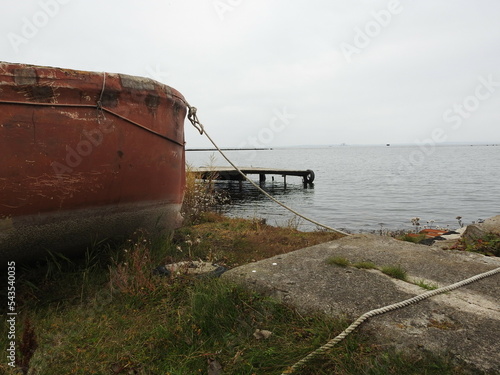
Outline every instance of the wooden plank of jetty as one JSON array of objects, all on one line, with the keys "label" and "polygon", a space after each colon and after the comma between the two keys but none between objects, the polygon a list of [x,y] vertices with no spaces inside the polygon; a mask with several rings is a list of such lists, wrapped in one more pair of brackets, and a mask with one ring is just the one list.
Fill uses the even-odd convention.
[{"label": "wooden plank of jetty", "polygon": [[[297,176],[302,177],[304,183],[312,183],[315,177],[314,173],[311,169],[305,170],[299,170],[281,169],[258,167],[238,167],[245,175],[258,174],[260,183],[266,181],[266,175],[279,175],[284,177],[286,182],[286,176]],[[233,180],[240,181],[244,179],[238,171],[231,167],[220,167],[215,166],[211,167],[205,167],[193,168],[188,172],[198,174],[201,179]]]}]

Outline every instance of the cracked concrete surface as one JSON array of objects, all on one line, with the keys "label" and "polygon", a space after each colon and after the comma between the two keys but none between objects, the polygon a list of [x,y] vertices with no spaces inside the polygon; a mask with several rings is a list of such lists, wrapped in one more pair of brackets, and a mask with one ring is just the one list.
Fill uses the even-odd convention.
[{"label": "cracked concrete surface", "polygon": [[[413,283],[421,280],[442,287],[500,267],[500,259],[476,254],[457,251],[448,251],[374,235],[359,234],[241,266],[227,272],[222,276],[292,304],[301,312],[318,311],[337,316],[346,316],[352,320],[371,310],[402,301],[427,291]],[[500,334],[500,308],[499,289],[500,273],[448,293],[438,295],[410,306],[374,317],[360,327],[361,331],[368,333],[383,345],[391,345],[402,351],[422,350],[444,355],[450,355],[458,361],[481,371],[500,373],[500,346],[498,338]],[[378,266],[398,265],[407,271],[409,282],[394,279],[377,270],[358,269],[354,267],[341,267],[326,263],[329,257],[345,257],[352,263],[369,261]]]}]

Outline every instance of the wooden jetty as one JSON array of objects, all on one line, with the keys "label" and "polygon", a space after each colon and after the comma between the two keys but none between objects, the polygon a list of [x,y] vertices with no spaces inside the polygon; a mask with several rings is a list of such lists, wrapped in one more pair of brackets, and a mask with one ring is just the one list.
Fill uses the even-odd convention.
[{"label": "wooden jetty", "polygon": [[[259,167],[237,167],[246,175],[255,174],[259,174],[259,182],[264,183],[266,180],[266,175],[279,175],[283,177],[286,185],[286,176],[298,176],[302,178],[304,184],[309,184],[314,181],[315,175],[313,171],[309,169],[307,170],[298,170],[278,169]],[[241,181],[244,180],[243,176],[235,169],[231,167],[202,167],[198,168],[193,168],[189,173],[194,173],[199,175],[201,179],[209,179]]]}]

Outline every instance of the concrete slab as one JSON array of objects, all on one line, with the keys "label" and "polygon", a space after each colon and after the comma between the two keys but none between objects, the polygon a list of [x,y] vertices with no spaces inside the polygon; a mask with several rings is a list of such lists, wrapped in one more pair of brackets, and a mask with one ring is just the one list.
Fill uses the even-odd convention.
[{"label": "concrete slab", "polygon": [[[447,251],[375,235],[361,234],[350,236],[331,242],[314,246],[235,268],[227,272],[222,276],[291,304],[303,312],[319,311],[336,316],[342,316],[354,319],[366,312],[413,297],[427,291],[413,283],[420,280],[442,287],[500,267],[500,259],[477,254],[454,251]],[[500,273],[446,294],[439,295],[413,305],[372,318],[359,329],[368,332],[384,345],[393,345],[400,350],[428,350],[438,354],[452,355],[458,360],[478,370],[500,373],[500,306],[499,291]],[[360,269],[350,266],[346,268],[326,263],[329,257],[345,257],[352,263],[369,261],[378,266],[399,265],[408,272],[408,282],[394,279],[377,270]]]}]

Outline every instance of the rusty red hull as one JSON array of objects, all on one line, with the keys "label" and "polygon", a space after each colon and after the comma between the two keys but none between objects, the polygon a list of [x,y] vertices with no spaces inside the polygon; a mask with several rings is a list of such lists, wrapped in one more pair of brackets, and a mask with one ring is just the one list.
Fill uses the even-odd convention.
[{"label": "rusty red hull", "polygon": [[186,106],[182,95],[174,89],[149,79],[119,74],[85,72],[63,69],[4,63],[0,63],[0,223],[0,257],[7,259],[35,258],[43,254],[46,250],[68,252],[103,238],[125,237],[140,228],[153,232],[171,229],[180,224],[180,211],[185,185],[184,126]]}]

